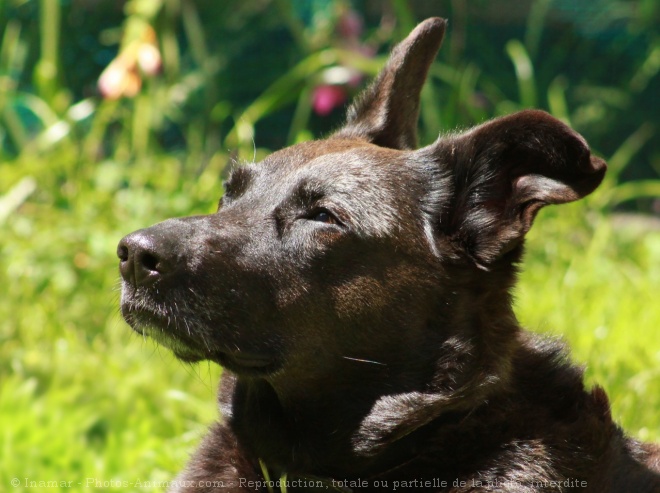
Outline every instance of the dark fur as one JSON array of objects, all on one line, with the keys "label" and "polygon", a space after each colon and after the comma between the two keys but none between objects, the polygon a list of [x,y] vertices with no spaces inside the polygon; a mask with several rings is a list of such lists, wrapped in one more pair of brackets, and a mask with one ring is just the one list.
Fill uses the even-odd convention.
[{"label": "dark fur", "polygon": [[217,214],[173,219],[125,237],[118,248],[123,278],[122,313],[136,331],[153,336],[187,362],[208,359],[226,367],[220,394],[223,422],[214,426],[172,490],[183,491],[256,491],[251,481],[264,481],[261,460],[274,481],[286,472],[288,481],[320,479],[320,487],[344,491],[417,490],[442,492],[519,491],[660,492],[660,450],[628,439],[611,419],[607,397],[601,388],[585,389],[581,370],[569,363],[561,343],[522,332],[512,311],[510,292],[522,254],[524,236],[541,206],[574,201],[594,191],[605,173],[605,162],[592,156],[584,139],[543,111],[525,111],[492,121],[464,133],[445,136],[429,146],[416,151],[416,125],[421,87],[444,34],[445,21],[431,18],[418,26],[395,50],[379,78],[349,110],[347,124],[330,138],[289,147],[234,171]]}]

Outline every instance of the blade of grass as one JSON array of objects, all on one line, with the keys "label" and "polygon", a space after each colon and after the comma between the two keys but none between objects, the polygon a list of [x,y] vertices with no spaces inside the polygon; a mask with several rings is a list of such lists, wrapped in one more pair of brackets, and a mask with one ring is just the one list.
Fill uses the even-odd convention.
[{"label": "blade of grass", "polygon": [[636,74],[630,79],[630,88],[636,92],[641,92],[647,87],[652,78],[656,76],[660,70],[660,44],[652,48],[651,52]]},{"label": "blade of grass", "polygon": [[525,47],[520,41],[515,39],[509,41],[506,45],[506,52],[513,63],[516,74],[519,91],[520,104],[524,107],[537,107],[536,83],[535,82],[533,65]]},{"label": "blade of grass", "polygon": [[287,140],[288,144],[291,145],[298,142],[299,134],[307,128],[312,109],[311,100],[311,87],[305,87],[300,93],[288,135]]},{"label": "blade of grass", "polygon": [[458,96],[459,107],[462,106],[469,113],[471,117],[477,121],[483,118],[483,115],[473,106],[472,102],[473,96],[476,91],[476,86],[481,72],[475,64],[470,63],[465,68],[461,76],[458,88],[459,89]]},{"label": "blade of grass", "polygon": [[622,203],[628,201],[643,198],[660,198],[660,180],[639,180],[635,181],[623,183],[611,189],[607,193],[607,202],[608,206],[613,208]]},{"label": "blade of grass", "polygon": [[548,89],[548,103],[551,114],[569,126],[571,125],[569,111],[565,93],[568,86],[568,82],[566,78],[560,75],[552,81]]},{"label": "blade of grass", "polygon": [[14,107],[13,103],[18,85],[18,81],[23,70],[26,52],[26,48],[20,37],[21,31],[21,24],[16,21],[10,21],[6,25],[0,48],[0,120],[14,145],[20,149],[25,145],[28,139],[27,133]]},{"label": "blade of grass", "polygon": [[442,128],[442,123],[441,112],[437,104],[438,99],[435,88],[432,84],[426,83],[421,93],[420,116],[420,122],[423,129],[422,142],[431,142],[436,139]]},{"label": "blade of grass", "polygon": [[399,38],[402,39],[415,27],[416,23],[410,7],[407,0],[392,0],[392,4],[397,22],[397,29],[399,34]]},{"label": "blade of grass", "polygon": [[50,103],[52,103],[58,89],[58,75],[59,71],[58,62],[58,53],[59,53],[61,6],[59,0],[40,0],[40,7],[39,25],[40,29],[40,59],[36,67],[34,75],[35,79],[35,85],[38,89],[38,94],[44,99]]},{"label": "blade of grass", "polygon": [[645,122],[634,132],[626,139],[608,161],[608,175],[613,179],[618,180],[619,176],[645,144],[651,139],[655,132],[653,125],[649,122]]},{"label": "blade of grass", "polygon": [[542,36],[546,17],[551,4],[553,0],[537,0],[532,3],[527,21],[527,28],[525,36],[524,44],[531,58],[535,59]]},{"label": "blade of grass", "polygon": [[282,17],[284,22],[296,43],[304,53],[309,53],[311,50],[311,45],[305,33],[305,26],[295,14],[290,1],[286,0],[275,0],[275,4]]}]

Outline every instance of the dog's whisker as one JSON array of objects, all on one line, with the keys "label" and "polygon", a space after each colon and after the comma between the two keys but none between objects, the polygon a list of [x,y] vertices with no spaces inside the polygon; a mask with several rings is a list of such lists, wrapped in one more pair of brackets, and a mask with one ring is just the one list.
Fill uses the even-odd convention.
[{"label": "dog's whisker", "polygon": [[199,334],[201,338],[209,353],[211,352],[211,349],[204,335],[203,331],[200,331]]},{"label": "dog's whisker", "polygon": [[364,363],[377,365],[384,366],[389,366],[385,363],[384,363],[372,360],[363,359],[345,356],[342,356],[343,358],[344,359],[361,363]]}]

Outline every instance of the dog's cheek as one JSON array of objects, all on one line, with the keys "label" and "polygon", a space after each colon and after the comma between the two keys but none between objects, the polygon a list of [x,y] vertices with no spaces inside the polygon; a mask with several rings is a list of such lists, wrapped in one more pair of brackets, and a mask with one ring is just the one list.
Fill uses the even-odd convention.
[{"label": "dog's cheek", "polygon": [[386,310],[390,300],[384,294],[385,287],[373,277],[367,276],[358,276],[332,287],[330,292],[333,311],[339,319],[352,319],[361,318],[366,315],[372,318],[380,318],[380,315]]},{"label": "dog's cheek", "polygon": [[398,324],[404,327],[414,323],[419,314],[424,312],[428,304],[427,297],[432,297],[436,287],[431,285],[431,279],[424,267],[410,262],[395,263],[391,259],[397,258],[393,255],[382,255],[389,259],[383,263],[377,260],[372,263],[370,258],[363,258],[361,262],[356,262],[354,270],[342,269],[342,273],[331,284],[330,292],[333,309],[337,318],[344,320],[362,321],[370,325],[379,324]]}]

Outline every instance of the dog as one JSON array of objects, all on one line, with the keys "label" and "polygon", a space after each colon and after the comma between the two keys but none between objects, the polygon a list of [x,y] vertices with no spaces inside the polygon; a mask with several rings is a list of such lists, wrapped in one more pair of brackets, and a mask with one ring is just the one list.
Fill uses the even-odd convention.
[{"label": "dog", "polygon": [[184,361],[210,360],[224,366],[219,398],[222,421],[212,426],[187,468],[170,487],[175,492],[333,491],[520,492],[660,492],[660,447],[629,439],[613,421],[607,396],[602,388],[585,389],[582,371],[568,361],[566,349],[558,342],[522,330],[512,310],[511,291],[523,253],[524,237],[542,206],[576,201],[594,191],[604,177],[606,162],[592,155],[584,138],[542,110],[527,110],[486,122],[465,132],[446,135],[418,150],[416,130],[422,86],[444,36],[446,21],[431,17],[417,26],[393,51],[380,75],[349,108],[345,125],[328,138],[294,145],[232,171],[216,214],[172,219],[123,237],[117,248],[123,280],[121,314],[137,333],[149,335]]}]

